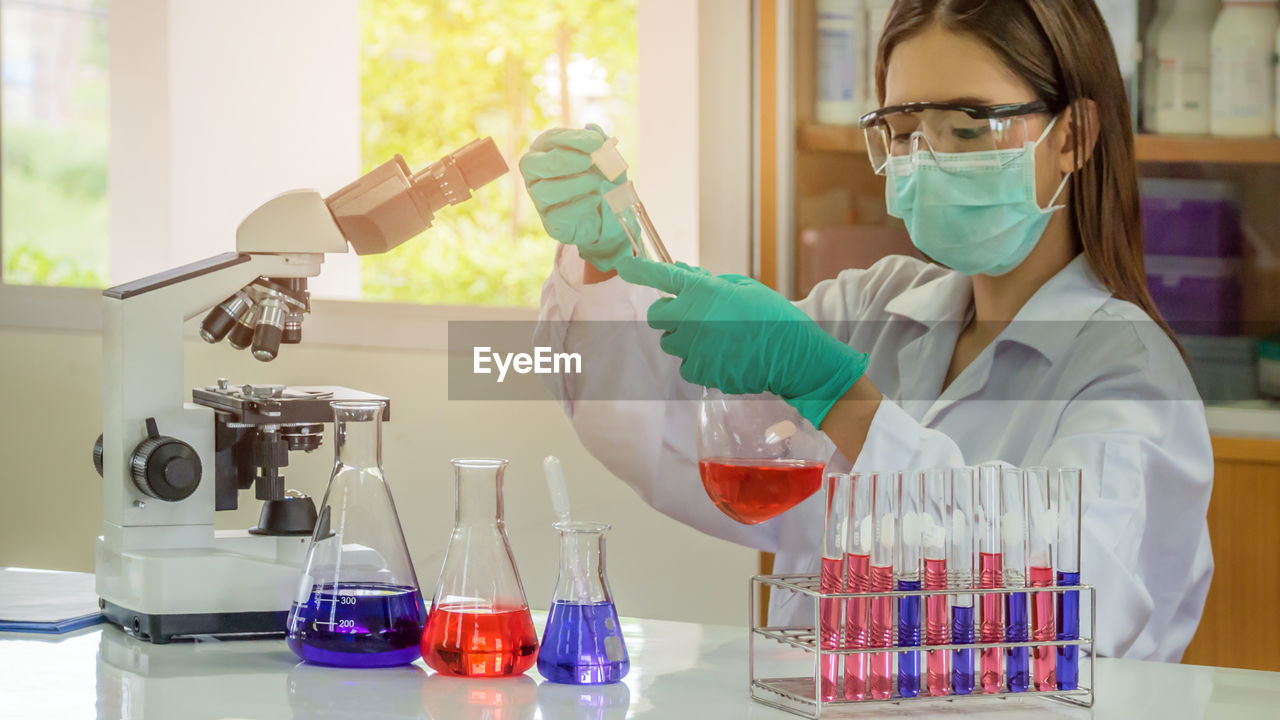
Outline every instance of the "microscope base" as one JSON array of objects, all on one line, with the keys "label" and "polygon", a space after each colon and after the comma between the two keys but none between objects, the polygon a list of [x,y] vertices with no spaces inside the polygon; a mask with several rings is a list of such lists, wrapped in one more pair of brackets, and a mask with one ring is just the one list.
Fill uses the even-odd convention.
[{"label": "microscope base", "polygon": [[207,613],[156,615],[132,611],[104,600],[101,604],[104,618],[134,637],[157,644],[165,644],[178,639],[191,639],[196,636],[210,636],[222,639],[263,639],[284,637],[288,611],[272,612]]},{"label": "microscope base", "polygon": [[[284,634],[288,612],[298,588],[309,537],[255,536],[243,531],[211,531],[207,546],[176,549],[146,548],[120,550],[100,537],[96,549],[96,587],[105,618],[138,638],[164,644],[176,637],[199,635],[250,638]],[[178,537],[176,528],[160,528],[161,537]]]}]

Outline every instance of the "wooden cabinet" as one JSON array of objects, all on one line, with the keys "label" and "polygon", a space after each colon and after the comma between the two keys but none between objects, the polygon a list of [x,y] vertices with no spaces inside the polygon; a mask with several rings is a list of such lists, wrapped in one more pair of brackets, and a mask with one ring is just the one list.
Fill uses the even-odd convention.
[{"label": "wooden cabinet", "polygon": [[1215,476],[1208,520],[1215,564],[1214,575],[1199,628],[1183,659],[1183,663],[1280,671],[1280,483],[1280,440],[1233,438],[1214,438]]}]

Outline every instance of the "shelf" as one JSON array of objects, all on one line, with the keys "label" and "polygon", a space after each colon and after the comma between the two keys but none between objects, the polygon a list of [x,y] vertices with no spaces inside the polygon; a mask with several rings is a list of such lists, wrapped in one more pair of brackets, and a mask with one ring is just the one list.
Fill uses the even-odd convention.
[{"label": "shelf", "polygon": [[865,137],[862,130],[853,126],[806,124],[798,127],[798,148],[803,151],[859,153],[865,153]]},{"label": "shelf", "polygon": [[[1141,134],[1135,136],[1138,162],[1238,164],[1255,164],[1280,165],[1280,138],[1252,139],[1229,139],[1200,136],[1168,136]],[[820,152],[865,153],[865,139],[861,130],[855,127],[811,124],[799,126],[797,133],[797,144],[800,151]]]},{"label": "shelf", "polygon": [[1253,139],[1234,139],[1192,136],[1138,134],[1136,138],[1138,162],[1241,164],[1265,164],[1280,165],[1280,139],[1275,138]]}]

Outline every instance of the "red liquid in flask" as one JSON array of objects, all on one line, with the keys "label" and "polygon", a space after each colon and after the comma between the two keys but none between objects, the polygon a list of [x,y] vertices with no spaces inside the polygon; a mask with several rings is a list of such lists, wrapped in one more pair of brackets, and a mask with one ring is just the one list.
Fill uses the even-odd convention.
[{"label": "red liquid in flask", "polygon": [[422,638],[421,653],[427,665],[441,674],[464,677],[498,677],[526,673],[537,661],[538,637],[528,608],[489,608],[469,606],[444,606],[432,609]]},{"label": "red liquid in flask", "polygon": [[821,488],[825,463],[818,461],[753,459],[705,458],[699,462],[700,475],[707,493],[719,509],[736,521],[746,524],[757,524],[771,519],[802,502]]}]

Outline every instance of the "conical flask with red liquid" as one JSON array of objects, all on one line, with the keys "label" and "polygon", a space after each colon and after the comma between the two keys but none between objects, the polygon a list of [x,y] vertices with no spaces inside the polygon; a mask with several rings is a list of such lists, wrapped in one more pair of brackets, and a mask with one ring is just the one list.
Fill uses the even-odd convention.
[{"label": "conical flask with red liquid", "polygon": [[381,423],[386,408],[383,401],[333,401],[336,462],[319,511],[296,597],[287,621],[287,644],[304,662],[347,667],[384,667],[410,664],[420,656],[418,644],[427,615],[392,497],[381,468]]},{"label": "conical flask with red liquid", "polygon": [[744,524],[762,523],[790,509],[814,494],[822,487],[824,469],[833,447],[823,434],[780,397],[768,393],[756,395],[729,395],[707,387],[703,395],[699,420],[699,469],[704,488],[717,507],[728,516]]},{"label": "conical flask with red liquid", "polygon": [[526,673],[537,661],[538,639],[505,530],[502,490],[506,459],[453,459],[456,487],[455,524],[420,647],[427,666],[445,675],[468,677],[496,677]]}]

